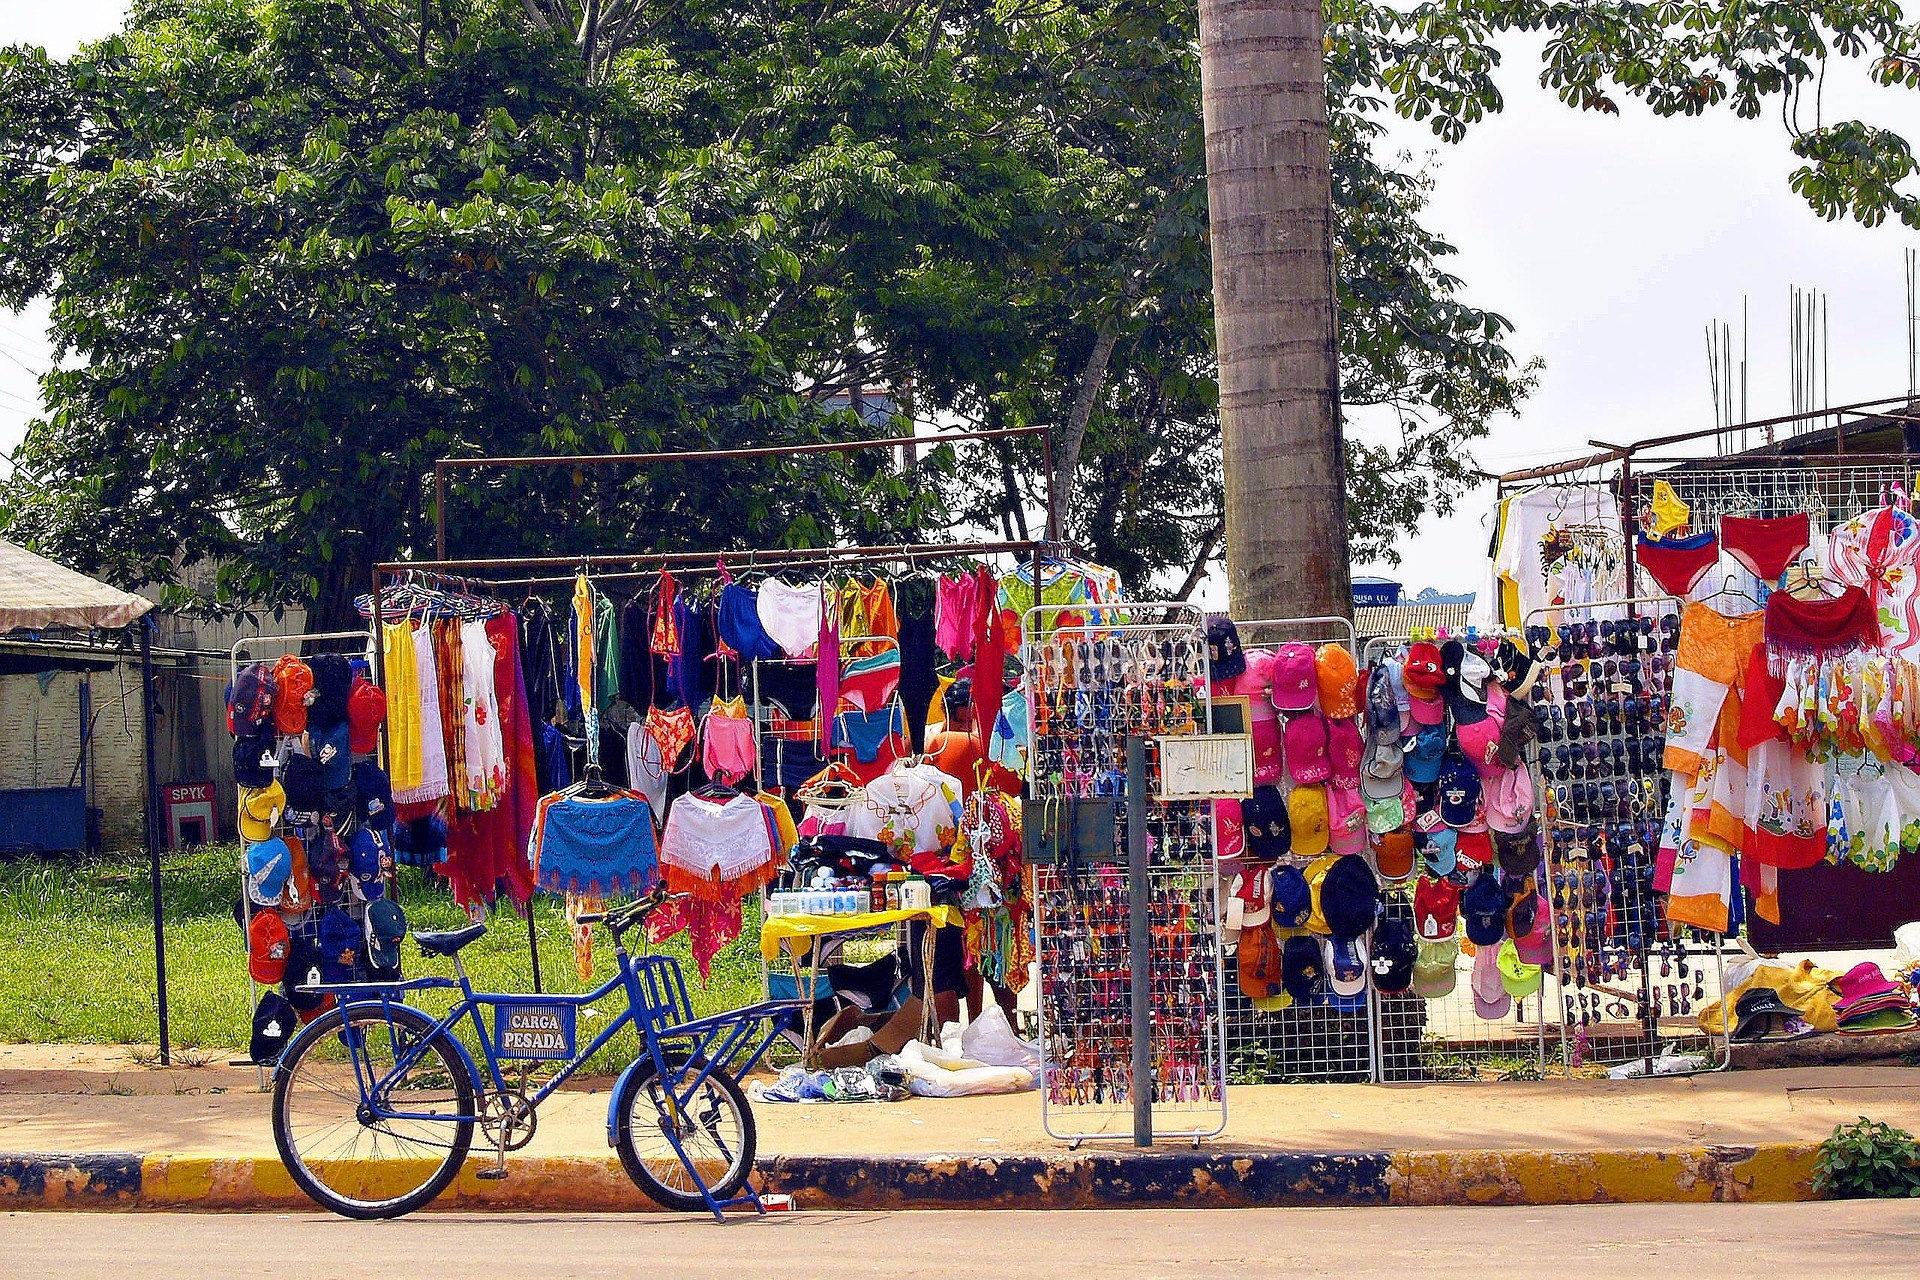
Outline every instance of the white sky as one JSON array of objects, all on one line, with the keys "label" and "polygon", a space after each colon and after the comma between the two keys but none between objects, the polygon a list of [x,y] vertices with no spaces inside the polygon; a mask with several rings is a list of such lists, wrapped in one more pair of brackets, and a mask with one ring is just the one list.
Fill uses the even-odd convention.
[{"label": "white sky", "polygon": [[[1615,441],[1712,425],[1702,329],[1710,319],[1739,322],[1743,296],[1751,305],[1749,408],[1753,418],[1787,412],[1787,298],[1791,284],[1818,287],[1831,295],[1831,392],[1835,404],[1901,393],[1908,387],[1902,249],[1920,245],[1920,237],[1892,224],[1875,229],[1822,222],[1786,185],[1793,162],[1778,116],[1748,123],[1721,112],[1700,120],[1658,120],[1629,103],[1619,118],[1573,112],[1538,87],[1535,42],[1513,41],[1501,80],[1508,108],[1438,155],[1438,182],[1426,223],[1460,249],[1448,268],[1466,281],[1466,298],[1513,320],[1512,349],[1547,361],[1540,387],[1519,421],[1502,421],[1477,452],[1481,467],[1494,472],[1574,456],[1593,438]],[[1487,493],[1450,519],[1432,518],[1405,547],[1402,567],[1358,566],[1418,586],[1469,591],[1481,581]],[[0,0],[0,44],[32,41],[60,56],[114,29],[126,11],[124,0]],[[0,318],[0,452],[16,445],[38,402],[37,374],[50,364],[44,306]],[[1825,91],[1829,119],[1856,113],[1920,142],[1920,94],[1872,88],[1860,76],[1835,70]],[[1421,126],[1400,124],[1391,143],[1423,154],[1439,146]]]}]

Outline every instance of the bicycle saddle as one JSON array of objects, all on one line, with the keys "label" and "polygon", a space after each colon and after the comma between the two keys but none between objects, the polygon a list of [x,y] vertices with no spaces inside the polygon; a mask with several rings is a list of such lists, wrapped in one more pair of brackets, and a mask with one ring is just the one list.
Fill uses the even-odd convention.
[{"label": "bicycle saddle", "polygon": [[413,932],[412,937],[422,950],[430,955],[451,956],[463,947],[484,935],[489,927],[483,923],[475,924],[459,930],[436,932]]}]

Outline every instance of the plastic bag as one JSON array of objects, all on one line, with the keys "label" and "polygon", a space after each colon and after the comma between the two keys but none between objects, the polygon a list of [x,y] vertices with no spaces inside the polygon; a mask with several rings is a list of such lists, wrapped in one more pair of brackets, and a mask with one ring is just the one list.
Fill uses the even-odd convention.
[{"label": "plastic bag", "polygon": [[1016,1067],[1032,1072],[1040,1071],[1041,1055],[1037,1046],[1021,1040],[1013,1030],[1000,1006],[990,1002],[983,1013],[966,1027],[959,1038],[959,1052],[965,1057],[989,1066]]}]

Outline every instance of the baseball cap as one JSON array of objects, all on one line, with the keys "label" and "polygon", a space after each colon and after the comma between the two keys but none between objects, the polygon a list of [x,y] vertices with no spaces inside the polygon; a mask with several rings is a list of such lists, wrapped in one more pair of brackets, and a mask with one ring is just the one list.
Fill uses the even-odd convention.
[{"label": "baseball cap", "polygon": [[1357,790],[1337,787],[1329,788],[1328,797],[1329,827],[1329,847],[1334,852],[1344,854],[1359,854],[1367,848],[1368,832],[1365,806]]},{"label": "baseball cap", "polygon": [[277,762],[273,735],[269,733],[256,733],[235,738],[232,750],[233,769],[236,783],[243,787],[266,787],[275,780],[274,767]]},{"label": "baseball cap", "polygon": [[1452,993],[1457,981],[1456,965],[1459,953],[1458,939],[1450,936],[1443,940],[1423,942],[1419,944],[1412,977],[1412,989],[1417,996],[1427,1000],[1442,998]]},{"label": "baseball cap", "polygon": [[307,663],[296,655],[288,654],[279,658],[272,667],[275,684],[272,718],[275,730],[281,734],[296,735],[307,729],[308,703],[313,690],[313,674]]},{"label": "baseball cap", "polygon": [[286,795],[280,784],[275,780],[262,787],[240,787],[238,801],[238,827],[241,838],[250,841],[264,841],[272,836],[273,830],[286,806]]},{"label": "baseball cap", "polygon": [[304,841],[291,832],[281,837],[290,850],[290,870],[285,883],[279,905],[284,912],[305,912],[314,906],[313,883],[307,860]]},{"label": "baseball cap", "polygon": [[323,818],[320,825],[306,845],[307,858],[316,904],[329,906],[339,901],[341,894],[341,881],[347,870],[347,852],[333,826],[330,818]]},{"label": "baseball cap", "polygon": [[406,935],[407,923],[404,913],[396,902],[383,898],[368,904],[365,922],[368,964],[374,969],[391,972],[400,969],[400,940]]},{"label": "baseball cap", "polygon": [[1447,824],[1456,828],[1468,826],[1474,822],[1481,791],[1478,774],[1464,759],[1450,752],[1442,764],[1439,779],[1439,813]]},{"label": "baseball cap", "polygon": [[292,1004],[278,990],[269,990],[260,997],[253,1019],[249,1050],[249,1060],[256,1065],[271,1065],[276,1063],[298,1025],[298,1016]]},{"label": "baseball cap", "polygon": [[1355,700],[1355,687],[1358,673],[1352,653],[1342,644],[1331,642],[1322,645],[1315,653],[1316,675],[1320,707],[1324,715],[1336,720],[1351,720],[1359,713]]},{"label": "baseball cap", "polygon": [[1205,632],[1209,656],[1209,670],[1213,680],[1235,679],[1246,671],[1247,664],[1237,627],[1231,618],[1223,614],[1213,614],[1206,619]]},{"label": "baseball cap", "polygon": [[350,785],[352,764],[349,728],[346,721],[331,726],[310,726],[309,731],[313,757],[320,766],[323,786],[327,791],[336,791]]},{"label": "baseball cap", "polygon": [[228,690],[229,726],[236,735],[250,736],[270,728],[275,694],[274,678],[269,667],[264,662],[254,662],[243,668],[237,673]]},{"label": "baseball cap", "polygon": [[1402,795],[1397,791],[1391,796],[1377,799],[1366,795],[1363,787],[1362,793],[1366,811],[1366,822],[1369,833],[1375,835],[1383,834],[1405,826],[1407,821],[1407,812]]},{"label": "baseball cap", "polygon": [[249,970],[254,981],[265,984],[277,984],[284,976],[291,945],[289,932],[284,920],[277,910],[264,907],[253,912],[248,928]]},{"label": "baseball cap", "polygon": [[394,824],[394,815],[390,781],[387,773],[371,760],[354,763],[351,772],[351,785],[356,795],[359,824],[384,832],[391,830]]},{"label": "baseball cap", "polygon": [[1426,870],[1433,876],[1444,877],[1452,873],[1457,864],[1457,847],[1458,833],[1440,820],[1437,814],[1427,811],[1418,815],[1413,824],[1413,839]]},{"label": "baseball cap", "polygon": [[1251,866],[1233,879],[1232,892],[1240,909],[1240,925],[1245,929],[1267,924],[1271,915],[1267,878],[1263,869]]},{"label": "baseball cap", "polygon": [[288,809],[299,814],[317,814],[322,807],[324,794],[323,771],[319,763],[307,755],[296,751],[289,754],[282,768],[281,779]]},{"label": "baseball cap", "polygon": [[1369,958],[1364,939],[1352,937],[1322,938],[1322,967],[1328,978],[1329,989],[1333,995],[1341,997],[1360,995],[1366,990]]},{"label": "baseball cap", "polygon": [[1507,913],[1507,936],[1515,940],[1532,935],[1537,930],[1540,896],[1535,882],[1531,875],[1501,882],[1509,902]]},{"label": "baseball cap", "polygon": [[1241,820],[1247,854],[1251,858],[1269,860],[1283,856],[1290,850],[1292,833],[1288,804],[1276,786],[1258,784],[1240,804]]},{"label": "baseball cap", "polygon": [[1367,689],[1367,720],[1370,736],[1397,737],[1402,731],[1401,717],[1386,662],[1375,663],[1369,673]]},{"label": "baseball cap", "polygon": [[1320,886],[1321,909],[1331,934],[1337,938],[1358,937],[1373,928],[1380,901],[1377,878],[1363,857],[1342,855],[1328,870]]},{"label": "baseball cap", "polygon": [[1274,867],[1271,878],[1271,907],[1274,924],[1286,928],[1305,928],[1313,914],[1313,893],[1306,877],[1299,867],[1288,864]]},{"label": "baseball cap", "polygon": [[316,726],[327,728],[346,723],[348,715],[348,701],[353,679],[353,669],[348,657],[338,654],[323,654],[313,658],[310,664],[314,682],[313,698],[309,701],[308,718],[310,730]]},{"label": "baseball cap", "polygon": [[364,943],[363,930],[343,908],[333,905],[322,915],[318,930],[318,945],[320,968],[328,983],[351,982],[354,967]]},{"label": "baseball cap", "polygon": [[1475,952],[1470,978],[1476,1016],[1488,1020],[1505,1018],[1512,1011],[1512,998],[1506,990],[1498,963],[1498,950],[1490,945],[1483,945]]},{"label": "baseball cap", "polygon": [[325,996],[300,991],[300,987],[317,985],[326,980],[321,969],[318,947],[313,939],[303,934],[292,934],[286,970],[282,982],[282,990],[295,1009],[304,1016],[318,1011],[325,1007]]},{"label": "baseball cap", "polygon": [[1413,901],[1415,932],[1424,943],[1440,941],[1455,937],[1459,907],[1459,891],[1445,880],[1423,876],[1416,884]]},{"label": "baseball cap", "polygon": [[1251,734],[1254,757],[1253,782],[1263,784],[1276,784],[1284,778],[1283,761],[1283,731],[1278,715],[1268,706],[1266,716],[1255,715],[1252,720]]},{"label": "baseball cap", "polygon": [[382,860],[387,851],[386,842],[380,834],[367,827],[360,827],[354,833],[348,844],[348,858],[349,870],[361,898],[369,901],[383,897],[385,885],[382,876]]},{"label": "baseball cap", "polygon": [[1285,758],[1288,772],[1296,784],[1322,783],[1330,778],[1332,770],[1329,754],[1329,725],[1322,716],[1312,712],[1292,716],[1288,721],[1285,733]]},{"label": "baseball cap", "polygon": [[1375,928],[1368,947],[1373,984],[1377,990],[1389,994],[1407,990],[1410,985],[1418,951],[1411,923],[1402,917],[1390,915],[1382,918]]},{"label": "baseball cap", "polygon": [[1318,691],[1318,679],[1314,649],[1305,643],[1293,642],[1281,646],[1275,653],[1270,700],[1275,708],[1282,711],[1307,711],[1314,707]]},{"label": "baseball cap", "polygon": [[1522,831],[1512,834],[1496,831],[1492,834],[1496,858],[1503,873],[1512,876],[1528,876],[1540,867],[1542,856],[1538,824],[1530,821]]},{"label": "baseball cap", "polygon": [[1282,950],[1282,985],[1297,1003],[1309,1001],[1319,994],[1325,972],[1321,949],[1315,939],[1307,936],[1295,936],[1287,939]]},{"label": "baseball cap", "polygon": [[1448,696],[1449,709],[1456,712],[1456,719],[1460,718],[1458,712],[1463,711],[1473,715],[1476,708],[1483,717],[1488,699],[1487,684],[1491,674],[1489,664],[1479,652],[1467,648],[1460,659]]},{"label": "baseball cap", "polygon": [[1358,726],[1352,718],[1332,720],[1328,740],[1328,754],[1331,779],[1338,788],[1356,789],[1360,786],[1362,771],[1363,743]]},{"label": "baseball cap", "polygon": [[285,842],[277,837],[249,844],[246,851],[247,891],[249,899],[257,906],[274,906],[280,898],[291,867],[291,854]]},{"label": "baseball cap", "polygon": [[[1213,801],[1218,858],[1224,860],[1240,856],[1245,850],[1243,818],[1243,801],[1236,798],[1222,798]],[[409,836],[408,827],[400,827],[395,830],[395,844],[397,849]]]},{"label": "baseball cap", "polygon": [[1328,850],[1330,838],[1330,821],[1325,787],[1315,785],[1295,787],[1286,798],[1291,834],[1291,852],[1302,857],[1316,857]]},{"label": "baseball cap", "polygon": [[1236,953],[1239,981],[1243,991],[1251,1000],[1268,998],[1280,991],[1282,984],[1282,957],[1279,939],[1270,927],[1263,925],[1243,929]]},{"label": "baseball cap", "polygon": [[386,696],[380,688],[363,677],[356,677],[352,683],[348,700],[349,737],[351,750],[356,754],[371,754],[378,748],[379,729],[386,716]]},{"label": "baseball cap", "polygon": [[1405,778],[1418,785],[1434,783],[1439,777],[1446,754],[1446,737],[1444,729],[1436,725],[1423,727],[1412,737],[1408,739],[1403,754],[1403,766]]},{"label": "baseball cap", "polygon": [[1404,753],[1401,739],[1396,736],[1390,740],[1373,739],[1367,750],[1367,756],[1361,770],[1361,787],[1363,795],[1370,799],[1380,799],[1399,795],[1404,777]]},{"label": "baseball cap", "polygon": [[1460,905],[1468,939],[1479,947],[1493,947],[1506,933],[1507,898],[1492,868],[1486,868],[1461,892]]},{"label": "baseball cap", "polygon": [[1517,833],[1523,831],[1532,823],[1535,797],[1530,770],[1523,768],[1496,768],[1489,770],[1483,781],[1485,818],[1490,830],[1501,833]]},{"label": "baseball cap", "polygon": [[1380,878],[1391,883],[1401,882],[1412,876],[1416,863],[1412,833],[1403,827],[1373,834],[1370,841]]}]

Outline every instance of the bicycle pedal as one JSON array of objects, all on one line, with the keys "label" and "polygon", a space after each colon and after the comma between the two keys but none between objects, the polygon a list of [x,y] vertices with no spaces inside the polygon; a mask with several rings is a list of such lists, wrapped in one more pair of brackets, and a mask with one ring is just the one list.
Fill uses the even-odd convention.
[{"label": "bicycle pedal", "polygon": [[508,1170],[501,1168],[494,1169],[484,1169],[476,1171],[475,1175],[476,1179],[484,1181],[496,1181],[505,1180],[509,1174]]}]

